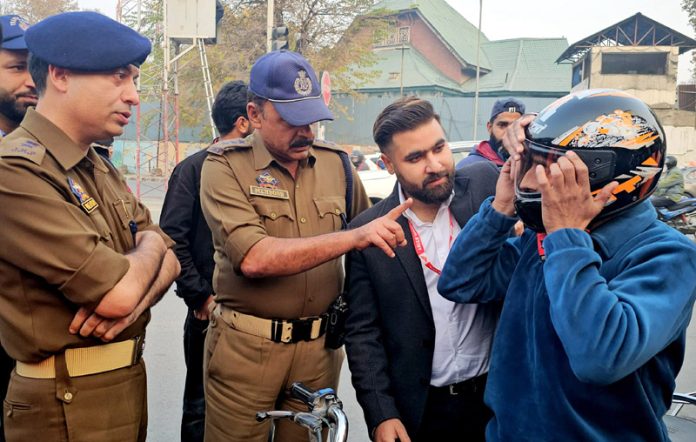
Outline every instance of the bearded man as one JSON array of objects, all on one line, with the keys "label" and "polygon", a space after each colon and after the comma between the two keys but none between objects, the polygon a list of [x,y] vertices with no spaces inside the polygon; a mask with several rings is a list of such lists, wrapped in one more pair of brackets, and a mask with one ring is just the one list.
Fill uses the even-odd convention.
[{"label": "bearded man", "polygon": [[456,304],[445,299],[437,292],[438,278],[454,239],[482,201],[495,191],[497,168],[489,162],[481,162],[455,171],[454,161],[438,116],[429,102],[415,97],[408,97],[397,101],[383,110],[374,124],[373,135],[389,172],[395,174],[398,181],[391,195],[356,218],[349,227],[357,228],[389,212],[409,198],[414,203],[396,220],[403,229],[408,245],[395,250],[396,258],[390,258],[374,246],[351,252],[347,271],[349,278],[346,348],[354,387],[374,441],[484,440],[484,429],[491,415],[483,402],[492,339],[497,320],[498,307]]}]

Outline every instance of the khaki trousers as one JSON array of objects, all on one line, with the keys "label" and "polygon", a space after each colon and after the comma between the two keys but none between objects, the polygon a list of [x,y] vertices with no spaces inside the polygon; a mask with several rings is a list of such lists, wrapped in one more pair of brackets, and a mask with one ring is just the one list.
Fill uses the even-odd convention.
[{"label": "khaki trousers", "polygon": [[145,366],[142,360],[134,366],[98,374],[71,378],[67,381],[59,379],[37,379],[22,377],[13,370],[4,404],[5,437],[8,442],[138,442],[147,440],[147,407]]},{"label": "khaki trousers", "polygon": [[[211,319],[206,339],[206,347],[204,355],[204,378],[206,402],[205,442],[267,442],[271,422],[258,423],[255,419],[256,412],[277,409],[308,411],[303,403],[286,395],[286,391],[293,382],[299,381],[314,389],[330,387],[336,389],[344,355],[342,350],[329,350],[324,347],[324,337],[315,340],[293,344],[276,343],[267,339],[247,334],[232,328],[216,313]],[[276,429],[276,442],[307,442],[307,430],[287,420],[278,421]]]}]

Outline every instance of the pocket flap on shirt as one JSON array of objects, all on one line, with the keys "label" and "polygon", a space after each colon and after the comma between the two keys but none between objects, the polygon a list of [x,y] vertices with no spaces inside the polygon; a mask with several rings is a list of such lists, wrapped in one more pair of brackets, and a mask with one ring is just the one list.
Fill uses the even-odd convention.
[{"label": "pocket flap on shirt", "polygon": [[313,199],[320,217],[323,218],[328,214],[331,214],[335,216],[339,216],[343,213],[345,213],[345,198],[341,197],[317,197]]},{"label": "pocket flap on shirt", "polygon": [[294,221],[289,201],[285,200],[278,200],[264,199],[261,201],[252,201],[257,213],[263,217],[273,220],[284,217]]}]

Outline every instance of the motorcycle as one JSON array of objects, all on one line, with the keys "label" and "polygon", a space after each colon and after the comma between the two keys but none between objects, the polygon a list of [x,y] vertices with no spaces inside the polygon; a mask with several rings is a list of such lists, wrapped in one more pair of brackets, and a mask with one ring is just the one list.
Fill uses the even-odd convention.
[{"label": "motorcycle", "polygon": [[691,197],[687,197],[672,205],[664,207],[656,207],[658,214],[658,219],[670,226],[685,234],[692,234],[696,233],[696,198]]}]

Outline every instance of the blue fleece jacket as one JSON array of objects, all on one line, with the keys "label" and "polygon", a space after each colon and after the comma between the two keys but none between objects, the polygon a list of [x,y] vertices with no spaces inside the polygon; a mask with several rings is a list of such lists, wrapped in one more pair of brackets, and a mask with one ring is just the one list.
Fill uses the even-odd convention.
[{"label": "blue fleece jacket", "polygon": [[516,220],[494,211],[489,198],[456,239],[439,281],[438,290],[445,298],[458,302],[487,302],[504,300],[499,327],[494,341],[485,399],[495,416],[487,427],[487,441],[541,441],[574,440],[581,441],[669,441],[662,417],[669,406],[677,374],[683,362],[686,331],[696,294],[696,246],[679,233],[656,220],[655,211],[646,200],[589,234],[577,229],[561,229],[547,236],[543,242],[547,259],[540,259],[535,232],[528,230],[519,238],[507,239]]}]

